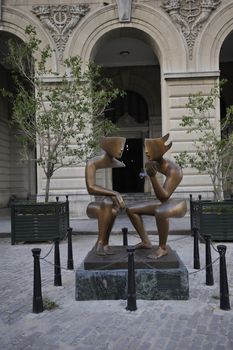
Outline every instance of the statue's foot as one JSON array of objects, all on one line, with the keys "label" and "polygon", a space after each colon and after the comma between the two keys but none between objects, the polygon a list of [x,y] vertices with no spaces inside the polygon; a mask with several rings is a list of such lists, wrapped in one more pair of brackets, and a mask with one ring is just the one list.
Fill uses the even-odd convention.
[{"label": "statue's foot", "polygon": [[96,245],[96,255],[100,256],[111,255],[115,254],[115,253],[112,248],[108,247],[110,246],[108,245],[103,246],[103,244],[99,242]]},{"label": "statue's foot", "polygon": [[107,255],[106,254],[104,250],[104,245],[103,247],[102,243],[97,242],[96,245],[96,255],[101,256]]},{"label": "statue's foot", "polygon": [[115,253],[113,249],[108,246],[110,245],[107,245],[103,247],[104,251],[106,255],[114,255]]},{"label": "statue's foot", "polygon": [[144,243],[146,242],[141,242],[139,243],[135,245],[134,244],[134,249],[150,249],[152,248],[152,244],[150,242]]},{"label": "statue's foot", "polygon": [[153,259],[157,259],[163,256],[164,256],[168,255],[168,251],[167,250],[160,247],[154,252],[156,253],[148,255],[148,258]]}]

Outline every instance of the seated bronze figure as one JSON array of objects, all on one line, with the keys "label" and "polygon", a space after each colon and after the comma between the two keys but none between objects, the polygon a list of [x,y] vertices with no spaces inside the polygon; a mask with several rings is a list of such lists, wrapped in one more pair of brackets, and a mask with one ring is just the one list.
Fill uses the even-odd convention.
[{"label": "seated bronze figure", "polygon": [[119,209],[125,207],[125,205],[122,196],[117,192],[113,190],[105,188],[96,184],[96,172],[98,169],[115,168],[123,167],[126,165],[115,158],[121,158],[125,143],[125,138],[121,137],[102,137],[100,144],[101,148],[106,152],[103,155],[95,157],[87,161],[86,168],[86,185],[89,194],[97,196],[104,196],[105,198],[99,202],[91,202],[87,208],[87,214],[89,218],[98,218],[98,238],[96,244],[96,251],[97,255],[104,255],[113,253],[109,245],[109,236]]},{"label": "seated bronze figure", "polygon": [[[167,252],[166,245],[169,229],[169,218],[179,218],[185,215],[187,209],[186,200],[175,200],[169,199],[172,194],[181,181],[183,176],[181,168],[175,163],[162,157],[171,147],[172,143],[165,145],[165,143],[169,137],[169,133],[163,137],[154,139],[145,139],[145,152],[148,158],[149,162],[145,163],[146,171],[149,177],[156,197],[162,203],[157,203],[154,201],[149,201],[131,206],[126,209],[128,215],[133,225],[141,238],[141,242],[135,246],[136,249],[143,248],[151,248],[152,246],[144,226],[142,216],[145,215],[155,216],[159,238],[159,246],[155,253],[149,255],[149,257],[154,259],[168,254]],[[157,171],[165,176],[165,180],[163,184],[160,183],[157,177]]]}]

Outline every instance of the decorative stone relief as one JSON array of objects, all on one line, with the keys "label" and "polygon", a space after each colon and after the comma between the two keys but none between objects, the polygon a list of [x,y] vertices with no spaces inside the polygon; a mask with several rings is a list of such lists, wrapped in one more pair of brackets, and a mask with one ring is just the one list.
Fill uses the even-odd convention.
[{"label": "decorative stone relief", "polygon": [[55,42],[59,55],[59,59],[62,60],[65,47],[70,35],[81,19],[89,10],[89,6],[84,4],[77,4],[75,5],[60,5],[56,6],[52,5],[43,5],[33,6],[32,11],[40,20],[50,32]]},{"label": "decorative stone relief", "polygon": [[119,20],[121,22],[130,22],[131,18],[132,4],[132,0],[116,0],[118,8]]},{"label": "decorative stone relief", "polygon": [[191,61],[193,54],[193,48],[197,37],[199,33],[202,28],[203,23],[207,21],[212,11],[215,10],[221,1],[219,0],[163,0],[163,6],[164,10],[169,14],[174,23],[175,23],[180,27],[183,34],[186,40],[188,46],[189,54],[189,58]]}]

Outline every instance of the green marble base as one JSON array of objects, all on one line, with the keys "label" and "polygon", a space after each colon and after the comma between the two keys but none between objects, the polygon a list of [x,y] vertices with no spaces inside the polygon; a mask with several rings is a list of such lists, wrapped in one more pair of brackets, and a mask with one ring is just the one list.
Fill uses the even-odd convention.
[{"label": "green marble base", "polygon": [[[136,289],[137,299],[152,300],[187,300],[189,297],[189,288],[188,271],[174,250],[172,253],[172,260],[176,260],[173,267],[166,268],[166,259],[167,259],[169,267],[171,259],[163,258],[163,263],[157,265],[161,267],[156,267],[146,264],[135,269]],[[127,268],[116,269],[109,269],[109,264],[106,264],[93,269],[85,269],[85,266],[88,260],[85,259],[83,264],[76,270],[76,287],[75,296],[76,300],[108,300],[127,299]],[[109,258],[117,261],[117,253],[114,258],[105,257],[107,262]],[[144,254],[148,255],[148,251],[146,249]],[[121,248],[125,251],[125,247]],[[118,255],[122,254],[122,250]]]}]

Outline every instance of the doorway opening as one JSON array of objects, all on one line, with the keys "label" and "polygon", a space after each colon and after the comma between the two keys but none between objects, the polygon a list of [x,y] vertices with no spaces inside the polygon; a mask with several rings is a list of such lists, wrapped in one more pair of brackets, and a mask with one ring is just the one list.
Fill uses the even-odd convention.
[{"label": "doorway opening", "polygon": [[143,168],[143,160],[142,143],[142,139],[132,138],[134,139],[127,139],[125,146],[124,151],[120,160],[125,164],[125,168],[119,168],[113,169],[112,177],[113,181],[113,189],[121,193],[144,192],[144,178],[140,178],[140,173]]}]

